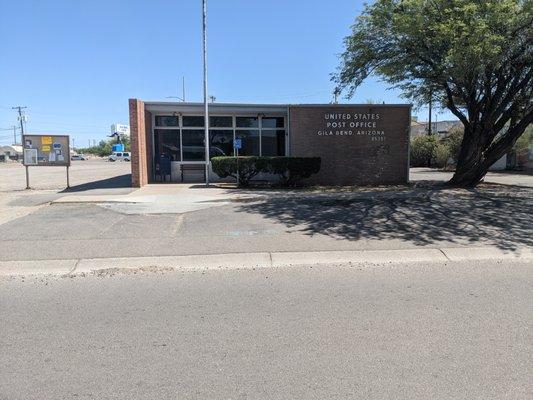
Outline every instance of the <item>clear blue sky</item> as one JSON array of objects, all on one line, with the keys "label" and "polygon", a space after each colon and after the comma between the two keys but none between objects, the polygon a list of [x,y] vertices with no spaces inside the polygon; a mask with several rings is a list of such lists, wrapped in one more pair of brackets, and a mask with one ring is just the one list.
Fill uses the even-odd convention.
[{"label": "clear blue sky", "polygon": [[[28,117],[27,130],[34,133],[65,133],[73,136],[77,146],[86,146],[89,139],[103,139],[108,133],[113,122],[129,124],[127,99],[134,97],[150,100],[165,100],[166,96],[181,95],[181,77],[185,75],[187,101],[202,101],[201,0],[94,0],[90,1],[54,0],[0,0],[0,130],[18,123],[12,106],[25,105]],[[363,8],[363,1],[355,0],[208,0],[209,93],[221,102],[284,103],[326,103],[330,101],[333,85],[329,77],[338,65],[338,55],[342,50],[342,42],[356,16]],[[363,103],[369,100],[391,103],[406,102],[397,92],[388,90],[385,85],[371,78],[348,103]],[[12,132],[1,130],[0,144],[12,143]],[[414,111],[422,120],[427,120],[427,110]],[[446,113],[439,116],[439,120],[451,117]]]}]

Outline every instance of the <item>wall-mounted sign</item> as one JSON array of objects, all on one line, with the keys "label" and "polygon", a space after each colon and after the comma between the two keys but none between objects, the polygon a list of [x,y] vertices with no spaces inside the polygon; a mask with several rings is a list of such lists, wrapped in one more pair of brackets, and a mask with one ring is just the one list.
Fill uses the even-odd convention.
[{"label": "wall-mounted sign", "polygon": [[69,136],[63,135],[24,135],[22,142],[24,145],[24,166],[70,166],[70,159]]}]

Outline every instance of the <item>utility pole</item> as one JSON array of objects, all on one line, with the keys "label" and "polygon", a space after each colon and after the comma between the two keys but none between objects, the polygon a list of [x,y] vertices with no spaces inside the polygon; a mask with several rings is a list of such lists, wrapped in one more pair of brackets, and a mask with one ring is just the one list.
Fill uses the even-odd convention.
[{"label": "utility pole", "polygon": [[[432,134],[432,92],[430,89],[429,106],[429,113],[428,120],[429,118],[428,125],[428,135],[431,136]],[[432,158],[430,155],[428,158],[428,165],[426,165],[430,168],[431,166]]]},{"label": "utility pole", "polygon": [[14,124],[13,128],[14,140],[13,144],[16,145],[17,143],[17,139],[16,132],[17,128]]},{"label": "utility pole", "polygon": [[335,89],[333,93],[333,104],[338,104],[338,100],[339,92],[340,92],[338,88],[335,88]]},{"label": "utility pole", "polygon": [[211,99],[211,103],[214,103],[216,101],[216,97],[212,95],[210,96],[209,97],[210,101]]},{"label": "utility pole", "polygon": [[21,131],[21,135],[24,135],[24,123],[26,120],[26,116],[25,116],[23,111],[22,110],[28,108],[25,106],[16,106],[11,108],[18,111],[19,117],[18,117],[20,124]]},{"label": "utility pole", "polygon": [[209,185],[209,165],[210,161],[209,152],[209,120],[208,97],[208,90],[207,47],[207,0],[202,0],[202,9],[203,43],[203,84],[204,98],[205,138],[205,179],[206,187],[210,186]]},{"label": "utility pole", "polygon": [[429,118],[428,125],[428,135],[431,135],[432,133],[432,91],[430,91],[429,106],[429,115],[428,120]]}]

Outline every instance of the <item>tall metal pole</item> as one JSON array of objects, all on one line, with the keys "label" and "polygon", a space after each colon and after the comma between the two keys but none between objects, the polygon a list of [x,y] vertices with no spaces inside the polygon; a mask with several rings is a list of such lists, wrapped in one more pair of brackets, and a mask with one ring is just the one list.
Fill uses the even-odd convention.
[{"label": "tall metal pole", "polygon": [[[430,89],[429,108],[429,112],[428,131],[428,135],[431,136],[432,134],[432,92]],[[428,158],[427,165],[430,169],[431,166],[431,163],[432,159],[430,155]]]},{"label": "tall metal pole", "polygon": [[202,9],[203,19],[203,72],[204,80],[203,84],[204,94],[204,102],[205,134],[205,173],[206,187],[210,186],[209,185],[209,165],[210,161],[209,152],[209,121],[208,98],[208,91],[207,60],[207,0],[202,0],[203,5]]}]

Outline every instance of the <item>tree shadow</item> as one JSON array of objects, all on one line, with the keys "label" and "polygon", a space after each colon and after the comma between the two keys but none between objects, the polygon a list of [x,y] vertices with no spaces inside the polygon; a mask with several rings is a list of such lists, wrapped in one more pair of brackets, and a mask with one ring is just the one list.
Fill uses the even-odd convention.
[{"label": "tree shadow", "polygon": [[310,235],[321,234],[344,240],[376,239],[381,240],[399,239],[418,245],[428,245],[442,243],[462,245],[483,244],[494,245],[505,250],[513,250],[525,246],[533,246],[533,190],[522,191],[518,194],[499,194],[494,191],[480,192],[476,190],[440,190],[414,190],[407,193],[342,196],[316,196],[285,198],[268,198],[257,202],[240,205],[240,211],[260,214],[265,217],[284,224],[293,230]]},{"label": "tree shadow", "polygon": [[103,189],[130,188],[132,187],[131,180],[131,174],[126,174],[122,175],[116,176],[113,177],[95,181],[88,182],[83,184],[72,186],[70,188],[62,190],[61,193],[76,192],[80,192],[92,190]]}]

